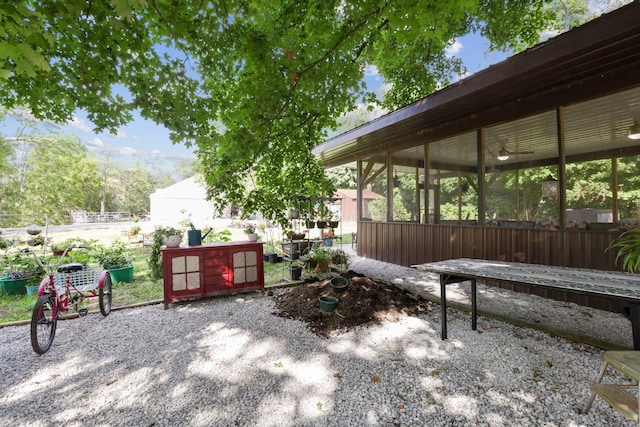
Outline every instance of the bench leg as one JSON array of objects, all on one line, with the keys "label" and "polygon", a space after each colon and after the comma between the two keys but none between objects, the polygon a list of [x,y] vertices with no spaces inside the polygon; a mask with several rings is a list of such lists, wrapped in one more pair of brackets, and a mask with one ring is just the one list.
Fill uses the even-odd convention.
[{"label": "bench leg", "polygon": [[632,325],[632,330],[633,342],[634,350],[640,350],[640,305],[636,304],[630,304],[628,308],[628,315]]},{"label": "bench leg", "polygon": [[[588,414],[590,410],[596,394],[595,391],[592,391],[584,410],[584,414]],[[604,375],[608,366],[608,362],[604,361],[601,370],[597,379],[596,382],[598,384],[601,382]]]},{"label": "bench leg", "polygon": [[477,290],[476,279],[471,279],[471,293],[472,315],[472,330],[477,330]]},{"label": "bench leg", "polygon": [[441,299],[441,339],[446,341],[447,337],[447,317],[446,310],[447,312],[446,297],[446,286],[447,280],[445,279],[445,275],[441,274],[440,277]]}]

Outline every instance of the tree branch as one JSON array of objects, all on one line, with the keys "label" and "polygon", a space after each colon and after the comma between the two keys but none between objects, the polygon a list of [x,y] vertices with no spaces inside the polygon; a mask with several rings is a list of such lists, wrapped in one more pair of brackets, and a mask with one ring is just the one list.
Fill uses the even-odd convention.
[{"label": "tree branch", "polygon": [[154,9],[169,32],[173,40],[180,49],[185,55],[188,58],[187,50],[185,45],[181,41],[178,37],[173,30],[171,25],[159,9],[157,5],[156,0],[152,0],[152,4]]},{"label": "tree branch", "polygon": [[[353,59],[354,62],[358,60],[364,50],[369,44],[372,39],[371,35],[357,50],[355,55]],[[389,22],[389,20],[385,18],[378,26],[377,29],[378,32],[382,30]]]}]

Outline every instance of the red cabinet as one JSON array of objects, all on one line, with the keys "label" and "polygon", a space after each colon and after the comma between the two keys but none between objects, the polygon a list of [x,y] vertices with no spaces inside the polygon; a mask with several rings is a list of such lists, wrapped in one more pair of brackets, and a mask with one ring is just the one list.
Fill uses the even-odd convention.
[{"label": "red cabinet", "polygon": [[164,305],[166,310],[169,303],[181,300],[193,299],[216,295],[230,294],[257,290],[264,291],[263,242],[226,242],[195,246],[161,249],[163,266],[164,296]]}]

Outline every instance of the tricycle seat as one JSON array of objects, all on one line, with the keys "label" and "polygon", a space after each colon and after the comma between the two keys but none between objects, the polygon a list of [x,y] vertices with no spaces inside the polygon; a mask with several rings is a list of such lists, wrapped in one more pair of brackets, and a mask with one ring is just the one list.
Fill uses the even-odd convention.
[{"label": "tricycle seat", "polygon": [[80,263],[69,263],[71,264],[66,264],[62,265],[57,268],[57,272],[62,273],[69,273],[83,270],[83,265]]}]

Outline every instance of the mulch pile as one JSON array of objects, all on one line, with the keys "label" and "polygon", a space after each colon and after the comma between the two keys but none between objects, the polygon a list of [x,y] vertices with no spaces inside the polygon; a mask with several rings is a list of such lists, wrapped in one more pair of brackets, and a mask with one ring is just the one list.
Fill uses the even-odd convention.
[{"label": "mulch pile", "polygon": [[[415,315],[428,312],[431,303],[417,296],[390,284],[379,283],[368,278],[350,271],[342,275],[350,281],[347,290],[342,293],[335,293],[329,279],[303,284],[284,291],[275,297],[276,306],[279,311],[273,314],[306,322],[310,330],[320,336],[328,338],[347,331],[355,326],[378,323],[385,320],[394,322],[407,315]],[[334,312],[323,312],[320,308],[319,300],[320,296],[335,296],[340,300]]]}]

